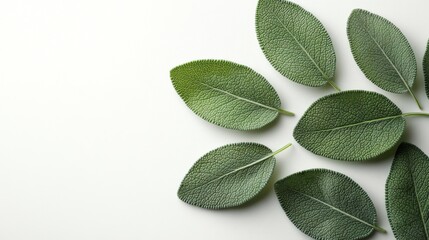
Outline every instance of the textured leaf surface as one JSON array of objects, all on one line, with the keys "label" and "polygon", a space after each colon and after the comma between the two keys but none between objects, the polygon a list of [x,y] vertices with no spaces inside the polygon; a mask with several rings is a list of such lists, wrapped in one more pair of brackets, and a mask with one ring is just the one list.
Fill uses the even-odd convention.
[{"label": "textured leaf surface", "polygon": [[260,128],[270,123],[278,116],[279,112],[288,113],[280,108],[281,103],[277,93],[264,77],[249,68],[245,66],[230,62],[221,60],[201,60],[191,62],[177,67],[171,70],[171,77],[175,89],[191,110],[204,119],[212,123],[228,128],[242,130],[250,130]]},{"label": "textured leaf surface", "polygon": [[389,220],[395,236],[399,240],[429,240],[429,158],[418,148],[412,144],[402,143],[397,150],[386,185],[386,204]]},{"label": "textured leaf surface", "polygon": [[324,169],[313,169],[297,173],[287,177],[279,181],[275,184],[275,190],[280,203],[286,214],[296,227],[308,235],[316,239],[325,240],[342,240],[361,239],[367,237],[376,228],[381,231],[385,231],[376,226],[376,211],[372,202],[365,191],[356,183],[348,177],[340,173]]},{"label": "textured leaf surface", "polygon": [[376,157],[392,148],[400,139],[405,129],[405,120],[400,109],[393,103],[383,95],[374,92],[362,91],[345,91],[323,97],[312,104],[299,121],[294,130],[294,136],[297,142],[305,148],[313,153],[334,159],[353,161],[367,160]]},{"label": "textured leaf surface", "polygon": [[427,97],[429,98],[429,42],[428,40],[426,51],[424,56],[423,65],[424,74],[425,82],[425,88]]},{"label": "textured leaf surface", "polygon": [[360,68],[368,79],[381,88],[387,91],[395,93],[400,93],[409,92],[414,98],[414,95],[411,89],[415,80],[417,71],[417,65],[414,53],[406,38],[398,28],[386,19],[364,10],[357,9],[352,12],[349,18],[347,31],[350,44],[354,58]]},{"label": "textured leaf surface", "polygon": [[281,74],[298,83],[310,86],[320,86],[324,85],[329,81],[332,85],[335,72],[336,59],[334,49],[330,38],[324,27],[318,19],[309,12],[298,5],[289,1],[281,0],[260,0],[257,8],[256,19],[256,26],[259,43],[266,57],[269,61]]},{"label": "textured leaf surface", "polygon": [[291,145],[290,144],[273,153],[270,149],[262,145],[254,143],[240,143],[223,146],[208,153],[198,160],[185,177],[178,191],[178,195],[181,200],[190,204],[205,208],[214,209],[228,208],[240,205],[246,202],[255,196],[264,188],[272,174],[275,164],[275,160],[274,155]]}]

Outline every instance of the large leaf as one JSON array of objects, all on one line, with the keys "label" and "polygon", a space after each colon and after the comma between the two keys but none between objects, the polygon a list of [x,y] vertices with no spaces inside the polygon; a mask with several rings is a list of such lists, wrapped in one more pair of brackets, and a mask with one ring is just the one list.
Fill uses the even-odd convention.
[{"label": "large leaf", "polygon": [[400,93],[409,92],[421,109],[420,105],[417,100],[412,91],[412,87],[416,77],[417,69],[417,65],[414,53],[406,38],[398,28],[386,19],[364,10],[356,9],[351,14],[348,21],[347,31],[350,44],[354,58],[360,68],[368,79],[381,88],[392,93]]},{"label": "large leaf", "polygon": [[362,91],[345,91],[323,97],[311,105],[300,120],[294,130],[293,134],[297,142],[305,148],[313,153],[334,159],[353,161],[367,160],[376,157],[392,148],[400,139],[405,129],[405,121],[404,116],[399,108],[383,95],[374,92]]},{"label": "large leaf", "polygon": [[425,88],[427,97],[429,98],[429,42],[428,40],[426,51],[424,56],[423,65],[424,74],[425,82]]},{"label": "large leaf", "polygon": [[204,208],[217,209],[233,207],[238,206],[248,201],[258,194],[266,185],[273,171],[275,164],[275,155],[290,146],[289,144],[274,152],[262,145],[254,143],[240,143],[223,146],[208,153],[199,159],[190,170],[182,182],[178,192],[179,198],[187,203]]},{"label": "large leaf", "polygon": [[264,77],[249,68],[245,66],[230,62],[221,60],[200,60],[187,63],[171,70],[171,78],[175,89],[191,110],[204,119],[214,124],[228,128],[242,130],[249,130],[261,128],[276,119],[279,113],[283,113],[289,115],[294,115],[280,108],[281,104],[279,97],[277,93]]},{"label": "large leaf", "polygon": [[429,240],[429,158],[420,149],[413,145],[408,143],[402,143],[397,150],[386,185],[386,204],[389,220],[396,239],[401,240]]},{"label": "large leaf", "polygon": [[331,240],[342,239],[340,240],[361,239],[367,237],[374,229],[384,232],[386,231],[376,225],[376,211],[372,202],[365,191],[356,183],[348,177],[340,173],[324,169],[313,169],[297,173],[287,177],[279,181],[275,184],[275,190],[280,203],[286,214],[296,227],[306,234],[316,239]]},{"label": "large leaf", "polygon": [[259,43],[266,57],[276,70],[293,81],[306,85],[315,87],[324,85],[327,83],[331,84],[334,88],[338,89],[333,81],[335,72],[336,60],[334,49],[330,38],[324,27],[318,19],[309,12],[298,5],[289,1],[281,0],[260,0],[257,8],[256,19],[256,27]]}]

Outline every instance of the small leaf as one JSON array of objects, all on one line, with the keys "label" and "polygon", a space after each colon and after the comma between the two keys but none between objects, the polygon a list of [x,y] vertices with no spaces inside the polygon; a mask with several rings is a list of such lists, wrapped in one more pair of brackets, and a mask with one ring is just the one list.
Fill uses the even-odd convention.
[{"label": "small leaf", "polygon": [[379,87],[387,91],[394,93],[402,93],[409,92],[412,96],[420,108],[422,108],[411,89],[416,78],[417,66],[415,56],[411,47],[404,35],[397,27],[386,19],[364,10],[358,9],[354,9],[349,18],[347,28],[347,32],[352,52],[356,62],[367,78]]},{"label": "small leaf", "polygon": [[405,116],[414,116],[418,113],[403,114],[399,108],[386,97],[378,93],[365,91],[345,91],[323,97],[312,104],[299,121],[294,130],[293,134],[297,142],[305,148],[313,153],[337,160],[358,161],[367,160],[376,157],[392,148],[400,139],[405,129]]},{"label": "small leaf", "polygon": [[333,79],[335,74],[336,58],[332,42],[322,23],[313,15],[298,5],[289,1],[281,0],[260,0],[257,8],[256,19],[256,27],[259,43],[266,57],[276,70],[288,78],[298,83],[309,86],[315,87],[324,85],[328,82],[333,87],[339,91],[338,87],[334,84]]},{"label": "small leaf", "polygon": [[413,145],[408,143],[402,143],[397,150],[386,184],[386,207],[390,223],[396,239],[401,240],[429,239],[429,158],[420,149]]},{"label": "small leaf", "polygon": [[423,65],[424,74],[425,82],[425,88],[427,97],[429,98],[429,42],[428,40],[426,51],[424,56]]},{"label": "small leaf", "polygon": [[268,148],[260,144],[254,143],[237,143],[218,148],[208,153],[199,159],[190,170],[182,182],[178,192],[178,197],[185,202],[199,207],[211,209],[217,209],[228,208],[238,206],[248,201],[257,195],[266,185],[274,169],[275,163],[275,155],[287,148],[292,144],[289,144],[274,152]]},{"label": "small leaf", "polygon": [[296,227],[306,234],[313,238],[320,240],[353,239],[361,239],[370,235],[375,229],[381,232],[387,232],[376,225],[376,210],[371,200],[367,194],[358,184],[348,177],[340,173],[325,169],[311,169],[291,175],[275,183],[275,191],[279,201],[286,214]]},{"label": "small leaf", "polygon": [[290,115],[294,114],[280,108],[281,104],[279,97],[277,93],[265,78],[248,67],[231,62],[220,60],[200,60],[187,63],[171,70],[171,78],[175,89],[191,110],[204,119],[217,125],[227,128],[241,130],[251,130],[261,128],[276,119],[279,113]]}]

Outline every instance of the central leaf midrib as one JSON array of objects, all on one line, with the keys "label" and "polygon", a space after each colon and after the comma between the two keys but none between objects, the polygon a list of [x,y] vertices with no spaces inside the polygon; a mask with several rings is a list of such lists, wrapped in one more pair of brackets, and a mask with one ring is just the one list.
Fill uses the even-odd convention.
[{"label": "central leaf midrib", "polygon": [[426,239],[429,239],[429,235],[425,220],[424,220],[422,208],[419,201],[417,192],[416,185],[413,173],[411,168],[410,163],[409,161],[406,161],[410,174],[413,186],[414,194],[415,194],[417,203],[419,210],[420,217],[422,221],[423,226],[425,233]]},{"label": "central leaf midrib", "polygon": [[330,79],[327,75],[320,67],[315,61],[306,49],[298,40],[292,33],[288,28],[281,20],[277,15],[276,18],[281,25],[288,33],[300,47],[306,55],[311,61],[322,75],[322,76],[325,80],[329,81]]},{"label": "central leaf midrib", "polygon": [[286,188],[289,189],[289,190],[302,195],[309,198],[310,199],[320,203],[331,208],[332,209],[342,214],[368,226],[374,229],[376,228],[374,225],[367,222],[346,212],[332,205],[321,200],[317,198],[302,192],[290,188]]},{"label": "central leaf midrib", "polygon": [[229,92],[228,91],[217,88],[205,83],[201,82],[200,83],[200,84],[209,88],[212,90],[225,94],[232,97],[249,103],[265,108],[276,112],[280,112],[278,111],[280,110],[274,107],[268,106],[264,104],[258,102],[245,98],[239,96]]},{"label": "central leaf midrib", "polygon": [[274,156],[276,154],[273,152],[253,162],[243,166],[235,169],[222,175],[203,184],[197,186],[193,188],[187,190],[182,193],[185,194],[192,191],[220,180],[230,175],[240,171],[248,168],[264,161]]},{"label": "central leaf midrib", "polygon": [[316,133],[328,131],[333,131],[345,128],[347,128],[361,125],[368,124],[374,122],[378,122],[382,121],[389,120],[401,117],[404,117],[404,114],[399,114],[401,115],[397,115],[381,118],[368,120],[356,123],[350,124],[345,125],[337,127],[325,129],[313,131],[307,131],[302,133]]}]

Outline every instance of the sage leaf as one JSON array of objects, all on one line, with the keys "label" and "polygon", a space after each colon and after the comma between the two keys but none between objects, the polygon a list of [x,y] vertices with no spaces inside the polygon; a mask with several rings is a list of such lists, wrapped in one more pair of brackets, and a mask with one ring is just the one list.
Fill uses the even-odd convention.
[{"label": "sage leaf", "polygon": [[420,104],[412,91],[413,84],[416,78],[417,68],[416,58],[410,45],[403,33],[393,24],[386,19],[377,15],[361,9],[354,9],[348,19],[347,32],[351,49],[356,62],[367,78],[380,88],[393,93],[402,93],[409,92],[421,110]]},{"label": "sage leaf", "polygon": [[241,130],[251,130],[263,127],[275,120],[280,113],[288,115],[294,114],[280,108],[281,103],[278,95],[274,89],[265,78],[248,67],[231,62],[222,60],[199,60],[190,62],[172,69],[170,75],[176,91],[192,111],[207,121],[226,128]]},{"label": "sage leaf", "polygon": [[273,67],[283,75],[291,80],[304,85],[315,87],[321,86],[328,83],[337,90],[340,90],[333,81],[335,73],[336,59],[334,48],[330,38],[322,23],[312,14],[296,4],[285,0],[259,0],[256,15],[256,30],[260,46],[264,54]]},{"label": "sage leaf", "polygon": [[294,130],[293,134],[297,142],[302,146],[313,153],[337,160],[358,161],[367,160],[376,157],[392,148],[400,139],[405,129],[405,116],[397,106],[386,97],[378,93],[358,90],[360,91],[346,91],[333,94],[323,97],[312,104],[299,121]]},{"label": "sage leaf", "polygon": [[199,159],[190,170],[183,180],[178,192],[178,197],[183,201],[189,204],[204,208],[213,209],[220,209],[233,207],[241,205],[254,197],[266,186],[275,166],[275,160],[274,156],[290,146],[290,143],[274,152],[268,148],[260,144],[254,143],[238,143],[224,146],[211,151]]},{"label": "sage leaf", "polygon": [[358,184],[348,177],[340,173],[325,169],[311,169],[291,175],[275,183],[275,190],[278,199],[283,209],[288,217],[296,227],[306,234],[315,239],[322,240],[330,240],[361,239],[366,237],[372,233],[374,229],[383,232],[387,232],[376,225],[376,221],[377,217],[375,208],[371,200],[367,194]]},{"label": "sage leaf", "polygon": [[420,149],[413,145],[408,143],[403,143],[398,147],[386,184],[386,206],[389,220],[396,239],[401,240],[429,239],[429,158]]},{"label": "sage leaf", "polygon": [[428,40],[426,51],[424,55],[423,64],[424,75],[425,81],[425,88],[427,97],[429,98],[429,42]]}]

